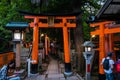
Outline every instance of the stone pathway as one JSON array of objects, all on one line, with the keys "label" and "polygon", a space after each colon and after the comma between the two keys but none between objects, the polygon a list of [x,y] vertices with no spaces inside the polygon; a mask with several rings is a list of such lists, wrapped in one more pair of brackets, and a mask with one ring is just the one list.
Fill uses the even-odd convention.
[{"label": "stone pathway", "polygon": [[49,63],[47,71],[42,75],[36,74],[31,76],[31,77],[24,79],[26,80],[81,80],[76,76],[74,75],[69,77],[66,79],[65,79],[64,75],[61,71],[60,69],[59,62],[57,60],[51,59],[50,63]]},{"label": "stone pathway", "polygon": [[59,65],[57,60],[51,59],[51,61],[48,67],[48,69],[46,73],[45,74],[47,75],[45,80],[65,80],[63,73],[60,73],[59,68],[58,70]]}]

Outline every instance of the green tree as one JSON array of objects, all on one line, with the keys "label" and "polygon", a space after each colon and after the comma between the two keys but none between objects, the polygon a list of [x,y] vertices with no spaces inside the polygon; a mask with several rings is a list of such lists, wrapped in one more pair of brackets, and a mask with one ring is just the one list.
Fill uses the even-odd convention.
[{"label": "green tree", "polygon": [[[13,22],[25,21],[23,16],[18,13],[18,10],[24,9],[25,10],[29,10],[29,11],[33,8],[29,8],[32,7],[29,0],[1,0],[0,3],[0,39],[1,37],[3,42],[4,40],[4,43],[0,44],[3,46],[0,47],[0,51],[5,51],[6,49],[4,45],[9,44],[5,42],[8,42],[12,40],[12,35],[11,37],[12,33],[12,32],[6,29],[5,26],[8,22],[15,21]],[[26,3],[28,4],[24,4],[24,2]]]}]

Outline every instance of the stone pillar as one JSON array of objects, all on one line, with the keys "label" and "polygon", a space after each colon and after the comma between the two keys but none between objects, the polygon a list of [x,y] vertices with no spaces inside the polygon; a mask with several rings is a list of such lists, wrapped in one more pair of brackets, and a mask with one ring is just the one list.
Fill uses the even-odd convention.
[{"label": "stone pillar", "polygon": [[19,69],[20,68],[21,60],[20,61],[21,54],[20,56],[21,52],[21,49],[20,42],[17,42],[16,45],[16,53],[15,57],[16,55],[15,61],[16,59],[16,68]]}]

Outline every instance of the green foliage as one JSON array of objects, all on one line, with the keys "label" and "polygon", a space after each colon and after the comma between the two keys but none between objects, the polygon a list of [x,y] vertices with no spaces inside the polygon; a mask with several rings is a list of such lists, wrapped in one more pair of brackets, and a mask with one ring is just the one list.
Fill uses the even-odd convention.
[{"label": "green foliage", "polygon": [[[33,8],[30,8],[31,4],[30,6],[30,1],[28,0],[1,0],[0,3],[0,38],[2,38],[6,41],[1,40],[4,42],[0,44],[3,46],[0,47],[0,51],[2,51],[6,50],[5,45],[7,45],[9,41],[13,40],[12,39],[12,35],[11,31],[10,31],[6,29],[5,30],[5,26],[8,22],[15,21],[13,22],[25,21],[24,16],[20,15],[18,12],[18,10],[24,9],[25,10],[29,10],[29,11]],[[25,4],[26,3],[28,4]]]},{"label": "green foliage", "polygon": [[11,40],[11,35],[10,34],[12,33],[1,26],[0,29],[0,43],[1,41],[0,48],[0,52],[5,52],[11,49],[9,46],[9,40]]},{"label": "green foliage", "polygon": [[0,37],[6,39],[7,40],[11,39],[10,33],[12,32],[8,30],[7,30],[1,26],[0,29]]},{"label": "green foliage", "polygon": [[[81,18],[82,22],[82,26],[84,26],[84,30],[83,28],[84,32],[84,36],[85,40],[89,40],[90,38],[90,31],[89,24],[86,22],[89,20],[89,16],[93,15],[94,16],[100,8],[101,6],[100,1],[98,0],[81,0],[83,1],[79,0],[49,0],[49,3],[47,7],[46,5],[47,9],[44,9],[48,11],[47,12],[62,13],[67,12],[67,13],[69,12],[73,12],[77,10],[78,11],[82,11],[82,20]],[[101,3],[105,1],[103,0],[102,1]]]},{"label": "green foliage", "polygon": [[26,42],[29,42],[27,43],[32,42],[33,38],[32,36],[33,30],[31,28],[28,33],[27,31],[26,34]]},{"label": "green foliage", "polygon": [[25,21],[24,16],[23,16],[18,13],[18,10],[24,10],[31,11],[32,9],[32,8],[31,4],[29,0],[1,0],[0,5],[0,25],[2,25],[2,26],[11,21]]},{"label": "green foliage", "polygon": [[90,29],[89,25],[85,22],[83,22],[84,29],[83,27],[84,33],[84,37],[85,41],[90,40]]}]

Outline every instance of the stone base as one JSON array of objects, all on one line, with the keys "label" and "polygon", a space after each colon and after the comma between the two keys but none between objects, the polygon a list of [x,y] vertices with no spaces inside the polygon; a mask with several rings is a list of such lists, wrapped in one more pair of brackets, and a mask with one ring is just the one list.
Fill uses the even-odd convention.
[{"label": "stone base", "polygon": [[72,72],[64,72],[64,75],[66,76],[70,76],[74,73]]}]

